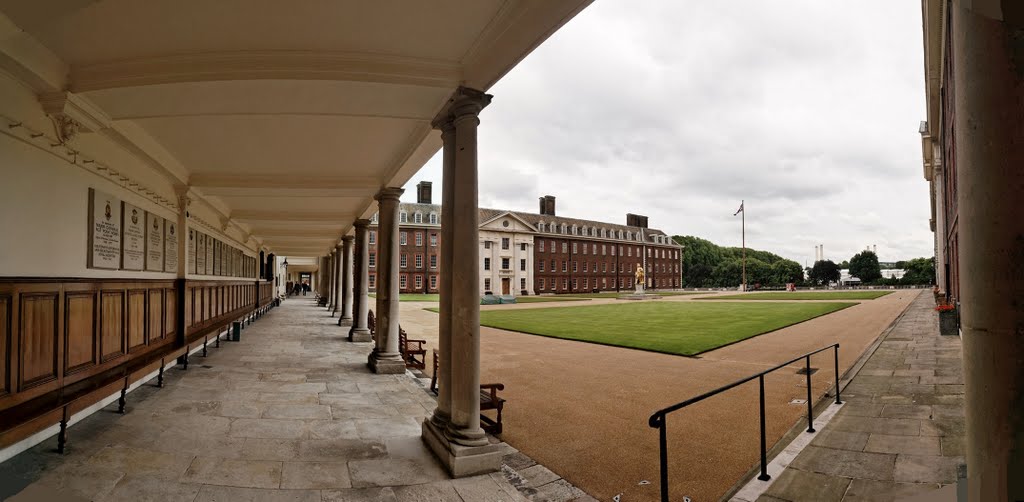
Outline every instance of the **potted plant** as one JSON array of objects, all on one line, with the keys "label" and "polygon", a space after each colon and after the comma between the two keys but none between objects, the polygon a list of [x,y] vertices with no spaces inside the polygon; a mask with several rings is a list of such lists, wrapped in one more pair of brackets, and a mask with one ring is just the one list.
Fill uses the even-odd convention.
[{"label": "potted plant", "polygon": [[941,303],[934,309],[939,313],[940,333],[942,335],[950,336],[959,334],[958,317],[955,305],[947,303]]}]

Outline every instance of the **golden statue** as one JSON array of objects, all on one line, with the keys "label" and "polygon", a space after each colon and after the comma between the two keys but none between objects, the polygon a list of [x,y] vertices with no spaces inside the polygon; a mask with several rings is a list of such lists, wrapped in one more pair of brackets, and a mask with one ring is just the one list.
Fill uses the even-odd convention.
[{"label": "golden statue", "polygon": [[635,275],[635,280],[636,284],[645,284],[645,273],[643,268],[641,264],[637,264]]}]

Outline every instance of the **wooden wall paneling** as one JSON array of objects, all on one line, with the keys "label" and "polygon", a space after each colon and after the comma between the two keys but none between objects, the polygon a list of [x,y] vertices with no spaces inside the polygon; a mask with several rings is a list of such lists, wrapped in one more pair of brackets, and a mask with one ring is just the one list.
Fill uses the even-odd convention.
[{"label": "wooden wall paneling", "polygon": [[70,375],[93,366],[97,363],[98,332],[97,315],[97,292],[91,289],[87,291],[65,291],[64,300],[64,357],[63,372],[65,376]]},{"label": "wooden wall paneling", "polygon": [[185,288],[185,317],[184,315],[186,329],[190,327],[193,323],[192,316],[194,311],[194,288],[190,287],[186,285]]},{"label": "wooden wall paneling", "polygon": [[163,290],[165,307],[164,310],[164,328],[163,332],[164,336],[173,336],[176,328],[177,310],[177,298],[174,289],[167,288]]},{"label": "wooden wall paneling", "polygon": [[7,396],[11,391],[10,379],[11,359],[14,353],[11,349],[11,313],[12,295],[3,293],[0,297],[0,396]]},{"label": "wooden wall paneling", "polygon": [[19,324],[18,333],[19,357],[18,392],[49,382],[58,380],[61,349],[60,290],[22,293],[19,299]]},{"label": "wooden wall paneling", "polygon": [[99,350],[101,363],[117,358],[126,353],[125,318],[125,290],[100,290],[100,323]]},{"label": "wooden wall paneling", "polygon": [[161,340],[164,332],[164,325],[163,321],[164,309],[164,298],[163,289],[148,289],[147,306],[147,344]]},{"label": "wooden wall paneling", "polygon": [[146,345],[146,308],[147,290],[143,289],[129,289],[127,297],[127,317],[126,327],[127,333],[127,347],[129,353],[141,346]]}]

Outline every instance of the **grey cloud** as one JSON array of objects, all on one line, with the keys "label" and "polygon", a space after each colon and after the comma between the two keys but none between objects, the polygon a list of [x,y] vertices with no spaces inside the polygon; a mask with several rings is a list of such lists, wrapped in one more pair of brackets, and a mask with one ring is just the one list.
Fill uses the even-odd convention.
[{"label": "grey cloud", "polygon": [[[496,98],[483,114],[480,134],[481,200],[494,206],[534,211],[539,194],[557,195],[560,214],[621,223],[627,211],[648,215],[652,225],[672,234],[695,234],[726,245],[739,245],[739,224],[731,216],[742,198],[748,200],[748,244],[804,262],[813,258],[813,245],[824,243],[828,255],[842,261],[869,244],[877,244],[882,260],[932,255],[927,186],[922,177],[917,122],[924,116],[919,7],[912,2],[867,1],[854,8],[820,0],[703,2],[692,0],[647,1],[603,0],[591,5],[527,58],[491,90]],[[417,178],[440,180],[439,159],[434,158]]]}]

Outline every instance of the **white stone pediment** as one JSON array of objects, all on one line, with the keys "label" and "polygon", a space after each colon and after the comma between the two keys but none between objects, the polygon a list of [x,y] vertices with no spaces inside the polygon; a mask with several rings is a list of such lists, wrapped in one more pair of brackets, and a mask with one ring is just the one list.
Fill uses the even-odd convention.
[{"label": "white stone pediment", "polygon": [[526,221],[512,213],[506,212],[481,223],[479,229],[484,230],[503,232],[521,232],[536,233],[537,229]]}]

